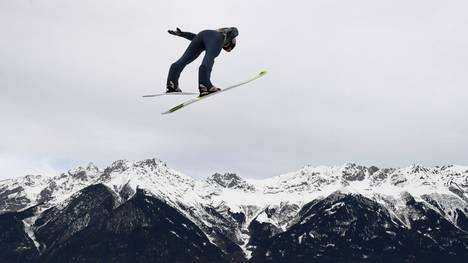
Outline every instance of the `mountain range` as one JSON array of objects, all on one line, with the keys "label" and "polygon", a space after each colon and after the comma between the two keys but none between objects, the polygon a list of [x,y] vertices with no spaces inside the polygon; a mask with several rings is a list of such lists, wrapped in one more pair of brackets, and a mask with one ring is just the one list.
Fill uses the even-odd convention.
[{"label": "mountain range", "polygon": [[32,175],[0,181],[0,262],[271,262],[466,262],[468,258],[468,167],[452,165],[429,167],[415,164],[404,168],[389,168],[369,167],[350,163],[339,166],[305,166],[299,170],[266,179],[247,179],[232,173],[216,173],[205,179],[196,179],[173,170],[157,158],[134,162],[119,160],[103,169],[91,164],[57,175]]}]

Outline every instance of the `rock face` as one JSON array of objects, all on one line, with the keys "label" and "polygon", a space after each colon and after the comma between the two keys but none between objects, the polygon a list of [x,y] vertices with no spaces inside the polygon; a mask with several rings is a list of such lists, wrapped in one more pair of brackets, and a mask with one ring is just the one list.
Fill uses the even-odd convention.
[{"label": "rock face", "polygon": [[351,164],[333,167],[316,167],[306,166],[298,171],[262,180],[246,179],[231,173],[213,175],[204,180],[196,180],[171,169],[160,160],[151,159],[133,163],[121,159],[102,170],[91,164],[85,167],[79,167],[54,177],[36,175],[0,181],[0,262],[443,262],[465,262],[468,255],[468,167],[448,166],[429,168],[417,165],[399,169],[384,169]]},{"label": "rock face", "polygon": [[32,217],[34,213],[34,206],[33,208],[20,212],[9,212],[0,215],[0,256],[1,262],[39,262],[39,252],[34,243],[26,232],[23,221],[25,218]]},{"label": "rock face", "polygon": [[463,262],[468,255],[468,235],[435,212],[424,212],[425,206],[419,203],[413,203],[413,209],[422,212],[422,217],[412,222],[412,228],[407,228],[394,221],[389,211],[377,203],[360,195],[334,193],[322,200],[304,208],[301,212],[297,222],[286,231],[266,240],[258,245],[250,262],[444,262]]},{"label": "rock face", "polygon": [[[66,262],[70,261],[87,262],[147,262],[151,259],[160,259],[160,262],[227,262],[221,250],[211,243],[199,228],[176,210],[159,199],[146,195],[143,190],[138,190],[129,200],[115,208],[115,200],[109,190],[101,185],[95,185],[84,189],[81,194],[66,206],[63,213],[55,213],[40,230],[36,237],[39,242],[46,244],[42,258],[42,262]],[[60,219],[65,218],[78,218],[78,223]],[[94,194],[98,200],[88,200]]]}]

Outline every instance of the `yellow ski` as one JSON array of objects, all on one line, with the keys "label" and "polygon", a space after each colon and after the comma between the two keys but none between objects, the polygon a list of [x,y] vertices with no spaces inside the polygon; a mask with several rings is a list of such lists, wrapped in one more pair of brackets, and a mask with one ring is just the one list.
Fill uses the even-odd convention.
[{"label": "yellow ski", "polygon": [[172,113],[185,107],[189,105],[199,101],[213,96],[224,92],[229,90],[235,88],[253,81],[267,74],[267,71],[262,71],[254,77],[245,81],[228,87],[217,92],[213,93],[200,97],[200,96],[193,98],[174,107],[160,114],[167,114]]}]

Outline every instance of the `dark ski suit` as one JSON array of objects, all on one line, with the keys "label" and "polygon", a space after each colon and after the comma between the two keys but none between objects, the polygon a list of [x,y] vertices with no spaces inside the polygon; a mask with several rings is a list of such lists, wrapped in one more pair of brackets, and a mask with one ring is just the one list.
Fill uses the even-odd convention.
[{"label": "dark ski suit", "polygon": [[224,45],[237,36],[238,32],[236,28],[225,28],[218,30],[204,30],[197,34],[186,32],[182,32],[179,36],[183,37],[191,41],[185,52],[181,58],[171,65],[168,76],[167,82],[172,81],[178,86],[178,80],[182,71],[185,67],[187,65],[194,61],[203,51],[205,51],[205,55],[199,69],[199,85],[201,84],[208,88],[213,86],[210,80],[211,73],[215,58],[219,55]]}]

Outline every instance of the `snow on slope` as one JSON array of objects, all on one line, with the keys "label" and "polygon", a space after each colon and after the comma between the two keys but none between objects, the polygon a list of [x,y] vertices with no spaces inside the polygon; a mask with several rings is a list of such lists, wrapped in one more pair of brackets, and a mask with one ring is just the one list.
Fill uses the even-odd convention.
[{"label": "snow on slope", "polygon": [[[114,191],[122,198],[130,198],[138,187],[165,201],[191,219],[204,229],[224,227],[224,231],[230,231],[232,238],[245,249],[249,238],[248,227],[252,220],[269,223],[283,230],[287,229],[292,219],[303,205],[318,198],[323,198],[336,191],[361,194],[386,206],[395,216],[396,220],[405,223],[409,215],[406,206],[408,195],[442,213],[453,223],[457,222],[457,209],[468,215],[468,166],[448,166],[427,168],[420,165],[413,165],[399,169],[382,169],[351,164],[330,167],[322,166],[315,167],[306,166],[297,171],[265,179],[244,179],[234,174],[215,174],[205,180],[198,180],[182,174],[170,168],[160,160],[149,159],[137,162],[117,161],[102,170],[91,164],[86,167],[79,167],[57,176],[51,177],[37,175],[8,180],[0,181],[0,211],[16,210],[44,202],[44,209],[64,202],[70,196],[88,185],[102,183]],[[232,216],[241,212],[246,218],[241,225]],[[207,208],[211,208],[228,219],[221,219]]]},{"label": "snow on slope", "polygon": [[[448,166],[429,168],[417,165],[399,169],[381,169],[350,164],[330,167],[320,166],[316,167],[306,166],[297,171],[265,179],[243,179],[234,174],[214,175],[205,180],[197,180],[171,169],[164,163],[155,158],[138,162],[117,161],[102,171],[92,164],[74,169],[55,177],[31,175],[16,179],[0,181],[0,193],[9,190],[8,198],[26,198],[30,206],[44,201],[54,206],[86,186],[97,183],[103,183],[119,194],[125,187],[134,190],[139,187],[173,204],[179,203],[188,206],[199,204],[209,205],[215,207],[222,205],[226,206],[233,212],[241,211],[247,206],[262,208],[287,202],[290,203],[303,204],[320,197],[324,197],[337,190],[356,193],[372,198],[375,194],[398,197],[406,191],[416,198],[429,194],[448,195],[459,199],[468,198],[468,166]],[[458,189],[458,195],[453,192]]]},{"label": "snow on slope", "polygon": [[80,166],[65,173],[55,176],[29,175],[19,178],[0,181],[0,212],[9,210],[14,211],[30,206],[42,203],[47,207],[56,205],[64,201],[72,195],[85,187],[95,183],[97,178],[101,172],[94,164],[90,163],[86,168]]},{"label": "snow on slope", "polygon": [[356,193],[369,197],[379,194],[398,197],[402,192],[407,192],[416,197],[433,193],[449,195],[455,195],[448,187],[457,184],[467,197],[468,189],[468,167],[458,166],[439,168],[424,168],[418,165],[413,165],[407,168],[387,170],[373,172],[368,168],[350,163],[342,166],[328,167],[321,166],[317,167],[307,166],[298,171],[262,180],[254,179],[245,179],[250,188],[246,189],[230,188],[216,188],[217,192],[211,199],[213,203],[225,203],[235,211],[241,206],[248,205],[259,206],[278,205],[283,202],[295,202],[302,203],[311,201],[319,197],[324,197],[337,190]]}]

